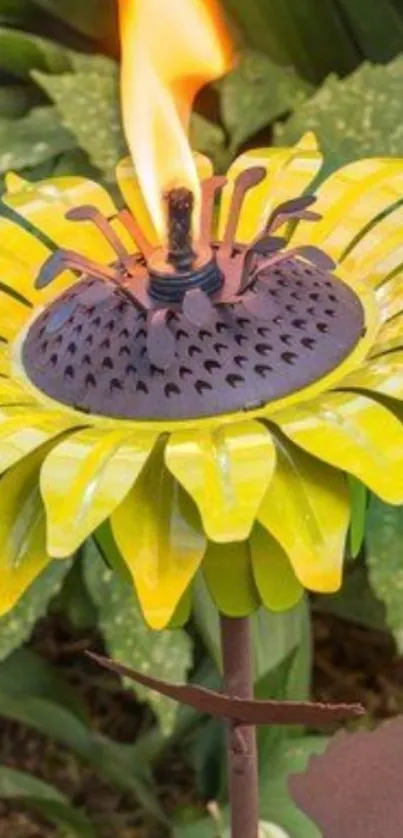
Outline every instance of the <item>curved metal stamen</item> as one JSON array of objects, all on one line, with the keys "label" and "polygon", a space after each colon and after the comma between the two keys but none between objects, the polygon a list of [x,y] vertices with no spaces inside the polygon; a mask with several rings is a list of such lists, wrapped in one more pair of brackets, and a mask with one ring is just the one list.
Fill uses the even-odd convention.
[{"label": "curved metal stamen", "polygon": [[91,221],[99,230],[111,246],[121,261],[124,262],[129,255],[127,250],[113,229],[108,219],[96,208],[90,205],[85,205],[69,210],[66,214],[66,219],[73,221]]},{"label": "curved metal stamen", "polygon": [[133,215],[128,209],[124,209],[119,212],[117,217],[132,237],[135,244],[146,260],[151,256],[155,248],[145,236]]},{"label": "curved metal stamen", "polygon": [[256,166],[245,170],[236,178],[234,185],[234,190],[229,210],[227,223],[223,238],[222,247],[225,249],[231,249],[234,243],[239,222],[241,211],[245,197],[248,191],[263,181],[267,174],[266,168],[261,166]]},{"label": "curved metal stamen", "polygon": [[35,287],[39,290],[45,288],[67,269],[79,272],[82,274],[91,274],[92,276],[111,281],[118,284],[119,282],[119,273],[111,267],[102,265],[96,262],[81,256],[73,251],[67,250],[60,250],[51,255],[46,261],[42,267],[35,282]]},{"label": "curved metal stamen", "polygon": [[199,242],[204,247],[210,246],[212,235],[212,229],[214,213],[214,207],[217,196],[227,183],[227,178],[224,176],[215,176],[204,181],[201,188],[202,192],[202,203]]},{"label": "curved metal stamen", "polygon": [[271,214],[264,228],[266,232],[273,234],[287,221],[292,220],[318,220],[321,218],[320,214],[307,211],[308,207],[316,202],[316,197],[312,195],[308,195],[295,199],[290,199],[277,206]]}]

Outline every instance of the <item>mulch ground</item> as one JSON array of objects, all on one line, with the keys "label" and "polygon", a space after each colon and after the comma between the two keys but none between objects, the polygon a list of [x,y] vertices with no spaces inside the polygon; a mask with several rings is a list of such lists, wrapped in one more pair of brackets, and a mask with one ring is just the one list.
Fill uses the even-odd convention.
[{"label": "mulch ground", "polygon": [[[391,640],[385,634],[358,627],[333,617],[316,615],[314,619],[315,652],[314,693],[318,700],[361,700],[373,721],[403,712],[403,658],[397,657]],[[67,749],[48,740],[22,725],[3,720],[0,733],[0,763],[31,773],[57,786],[77,806],[85,808],[96,828],[99,838],[163,838],[163,832],[146,816],[135,800],[101,779],[94,771],[71,755]],[[114,676],[103,672],[81,653],[90,646],[94,649],[94,639],[89,636],[74,636],[65,624],[54,618],[43,621],[38,627],[32,641],[33,647],[59,668],[62,674],[80,693],[90,713],[94,728],[121,742],[132,742],[153,723],[148,709],[136,702],[132,695],[120,689]],[[169,814],[177,807],[194,802],[194,792],[191,773],[176,754],[170,754],[156,772],[156,783],[161,803]],[[32,813],[0,801],[0,838],[56,838],[57,831]]]}]

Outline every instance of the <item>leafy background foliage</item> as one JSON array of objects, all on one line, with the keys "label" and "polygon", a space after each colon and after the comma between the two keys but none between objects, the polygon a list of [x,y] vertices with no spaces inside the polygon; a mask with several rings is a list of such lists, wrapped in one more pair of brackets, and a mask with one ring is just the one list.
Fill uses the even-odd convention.
[{"label": "leafy background foliage", "polygon": [[[141,804],[156,822],[179,838],[207,838],[226,834],[228,817],[223,734],[221,725],[136,687],[136,699],[149,707],[149,724],[132,743],[124,743],[97,733],[77,690],[72,689],[55,669],[27,644],[34,626],[49,611],[68,620],[73,632],[88,631],[107,653],[138,669],[172,680],[190,680],[215,688],[219,686],[220,649],[217,616],[201,577],[196,584],[192,622],[184,629],[153,634],[144,625],[129,586],[110,571],[101,537],[87,542],[74,564],[54,561],[9,616],[0,619],[0,714],[6,719],[21,723],[44,738],[55,740],[117,788]],[[249,146],[292,143],[308,130],[315,131],[326,154],[327,173],[342,164],[365,155],[403,154],[403,0],[247,0],[223,0],[239,49],[239,64],[229,75],[199,96],[191,128],[192,146],[212,156],[216,169],[223,172],[235,155]],[[122,132],[118,91],[119,55],[115,0],[0,0],[0,180],[11,168],[34,180],[54,174],[81,173],[112,184],[114,168],[127,147]],[[392,637],[397,651],[403,653],[403,510],[389,508],[354,485],[354,515],[343,590],[337,595],[312,599],[283,616],[260,611],[253,619],[257,696],[302,699],[309,695],[312,670],[311,614],[323,612]],[[319,838],[318,829],[295,808],[287,789],[288,775],[303,768],[311,754],[324,751],[326,737],[266,728],[259,731],[263,836],[277,838],[279,827],[291,838]],[[54,825],[58,835],[97,838],[97,830],[81,806],[73,806],[62,790],[4,764],[0,769],[0,797],[32,807]],[[196,803],[178,811],[174,826],[168,822],[156,793],[152,770],[174,748],[194,773],[199,799],[218,801],[219,810]]]}]

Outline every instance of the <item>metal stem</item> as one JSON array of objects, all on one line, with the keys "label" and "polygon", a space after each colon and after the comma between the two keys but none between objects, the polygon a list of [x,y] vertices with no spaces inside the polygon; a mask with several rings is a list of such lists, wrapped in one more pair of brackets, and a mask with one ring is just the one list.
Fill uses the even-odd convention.
[{"label": "metal stem", "polygon": [[[229,792],[231,808],[231,838],[258,838],[259,805],[258,790],[258,766],[256,732],[255,726],[230,723],[228,733],[228,754]],[[248,618],[230,618],[221,616],[221,631],[224,683],[226,693],[233,697],[248,699],[253,697],[253,681],[250,628]]]}]

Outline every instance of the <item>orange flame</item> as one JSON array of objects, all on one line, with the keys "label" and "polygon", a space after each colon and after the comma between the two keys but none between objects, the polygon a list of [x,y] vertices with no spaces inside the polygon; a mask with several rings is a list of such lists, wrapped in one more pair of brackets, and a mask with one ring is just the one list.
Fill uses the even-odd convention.
[{"label": "orange flame", "polygon": [[188,139],[189,120],[195,95],[203,85],[223,75],[231,66],[231,48],[215,0],[119,0],[122,50],[122,99],[124,128],[141,189],[158,234],[164,237],[166,224],[162,195],[164,191],[175,186],[185,186],[193,190],[198,205],[200,188],[194,159]]}]

